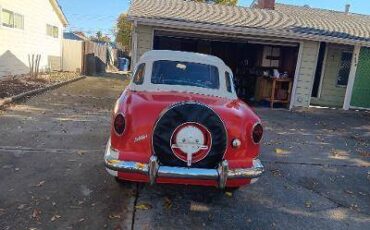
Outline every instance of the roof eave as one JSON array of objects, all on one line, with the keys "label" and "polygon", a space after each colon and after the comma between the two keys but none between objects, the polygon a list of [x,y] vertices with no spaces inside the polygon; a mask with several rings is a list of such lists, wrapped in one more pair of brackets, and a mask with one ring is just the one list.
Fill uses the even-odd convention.
[{"label": "roof eave", "polygon": [[161,19],[141,17],[133,16],[128,14],[128,20],[135,23],[140,24],[152,26],[165,27],[173,27],[175,28],[181,26],[182,29],[190,29],[192,28],[201,29],[205,31],[209,30],[209,31],[213,32],[217,30],[229,33],[240,34],[264,36],[279,38],[284,38],[300,40],[305,40],[321,42],[325,42],[342,44],[351,45],[359,45],[367,47],[370,47],[370,42],[359,41],[351,39],[337,38],[332,38],[324,36],[308,34],[296,34],[289,32],[283,32],[280,30],[263,29],[242,27],[228,26],[227,25],[202,23],[181,21],[165,19]]},{"label": "roof eave", "polygon": [[49,0],[57,14],[62,23],[64,27],[68,26],[69,23],[65,15],[57,1],[58,0]]}]

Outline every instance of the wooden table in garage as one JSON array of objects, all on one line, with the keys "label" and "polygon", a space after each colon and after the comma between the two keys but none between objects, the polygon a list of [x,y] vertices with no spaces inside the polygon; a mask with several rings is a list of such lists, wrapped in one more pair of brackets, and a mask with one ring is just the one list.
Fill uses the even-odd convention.
[{"label": "wooden table in garage", "polygon": [[[260,77],[257,79],[256,88],[256,94],[255,96],[257,100],[263,100],[263,99],[269,102],[270,102],[270,107],[273,108],[274,104],[275,103],[279,103],[289,105],[290,100],[290,96],[292,88],[292,79],[290,78],[276,78],[264,77]],[[288,85],[285,88],[284,85]]]}]

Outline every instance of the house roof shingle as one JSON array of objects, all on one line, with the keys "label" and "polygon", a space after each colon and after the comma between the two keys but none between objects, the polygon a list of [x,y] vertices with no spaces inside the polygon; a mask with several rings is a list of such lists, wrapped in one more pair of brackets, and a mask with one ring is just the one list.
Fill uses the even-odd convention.
[{"label": "house roof shingle", "polygon": [[286,35],[291,35],[297,37],[303,36],[308,36],[316,40],[325,39],[325,40],[338,39],[355,43],[365,43],[370,45],[370,16],[336,11],[312,8],[304,6],[297,6],[281,4],[276,4],[275,10],[271,10],[214,4],[200,3],[192,1],[178,0],[134,0],[128,13],[130,18],[146,19],[153,20],[166,20],[183,22],[225,26],[250,29],[257,29],[261,31],[280,33]]}]

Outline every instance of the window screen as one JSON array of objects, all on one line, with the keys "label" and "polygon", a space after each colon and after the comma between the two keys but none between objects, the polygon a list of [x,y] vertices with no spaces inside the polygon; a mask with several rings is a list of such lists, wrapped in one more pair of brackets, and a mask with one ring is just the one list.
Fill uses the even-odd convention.
[{"label": "window screen", "polygon": [[145,64],[143,63],[139,65],[133,77],[133,81],[136,85],[140,85],[143,84],[144,80],[145,70]]},{"label": "window screen", "polygon": [[211,65],[188,62],[173,61],[165,60],[160,61],[154,61],[153,65],[151,81],[154,84],[180,85],[189,86],[193,86],[214,89],[219,89],[219,77],[218,68]]},{"label": "window screen", "polygon": [[341,57],[341,59],[339,71],[337,78],[337,85],[340,86],[347,86],[348,80],[349,75],[351,66],[352,58],[352,52],[342,52]]}]

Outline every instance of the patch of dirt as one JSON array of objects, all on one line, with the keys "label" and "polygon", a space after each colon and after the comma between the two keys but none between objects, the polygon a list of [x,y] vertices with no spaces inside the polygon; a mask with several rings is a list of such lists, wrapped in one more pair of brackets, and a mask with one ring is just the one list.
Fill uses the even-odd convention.
[{"label": "patch of dirt", "polygon": [[4,98],[19,94],[23,92],[30,91],[43,86],[39,84],[32,84],[32,82],[24,82],[18,79],[14,79],[16,80],[12,80],[2,81],[0,83],[0,98]]},{"label": "patch of dirt", "polygon": [[0,81],[0,99],[10,97],[26,92],[37,89],[42,88],[58,83],[71,80],[81,75],[77,73],[63,72],[56,72],[54,73],[40,75],[36,78],[32,77],[26,75],[18,78],[4,80]]}]

